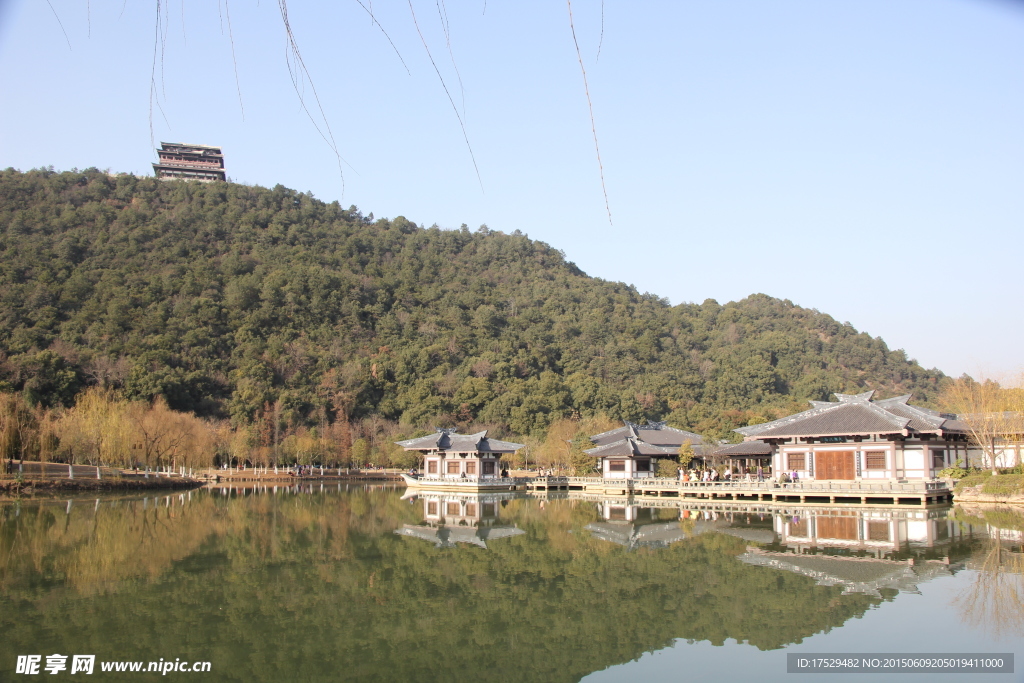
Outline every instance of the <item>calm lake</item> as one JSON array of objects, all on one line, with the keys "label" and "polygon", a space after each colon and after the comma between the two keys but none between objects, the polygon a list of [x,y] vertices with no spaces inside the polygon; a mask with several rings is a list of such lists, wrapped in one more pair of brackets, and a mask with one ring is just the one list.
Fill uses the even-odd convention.
[{"label": "calm lake", "polygon": [[[657,508],[565,492],[545,498],[514,494],[434,494],[330,484],[256,489],[206,489],[180,494],[0,504],[0,680],[57,680],[70,674],[70,655],[96,655],[93,680],[314,681],[528,681],[837,680],[831,675],[787,673],[787,653],[1015,653],[1015,674],[951,674],[943,680],[1024,681],[1024,570],[1021,515],[995,509],[858,509],[787,507],[667,500]],[[102,661],[210,661],[209,673],[103,673]],[[68,655],[68,670],[34,677],[15,674],[18,655]],[[838,680],[888,681],[885,674],[843,674]],[[934,680],[934,674],[903,674],[899,681]]]}]

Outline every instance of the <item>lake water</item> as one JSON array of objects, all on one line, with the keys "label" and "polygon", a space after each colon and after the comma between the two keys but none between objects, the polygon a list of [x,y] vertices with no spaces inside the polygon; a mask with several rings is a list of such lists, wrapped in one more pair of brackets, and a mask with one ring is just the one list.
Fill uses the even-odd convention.
[{"label": "lake water", "polygon": [[[834,675],[787,673],[787,653],[1015,653],[1015,671],[1024,671],[1023,517],[1001,510],[793,508],[670,500],[655,508],[572,493],[543,498],[509,494],[470,496],[331,484],[262,489],[205,489],[183,494],[0,504],[0,680],[33,680],[15,673],[19,655],[68,655],[68,669],[45,680],[70,676],[70,655],[96,655],[93,680],[182,679],[213,681],[550,681],[835,680]],[[103,673],[102,661],[210,661],[209,673]],[[1024,681],[1022,674],[960,674],[947,680]],[[888,681],[887,674],[843,674],[838,680]],[[934,680],[934,675],[903,674],[898,681]]]}]

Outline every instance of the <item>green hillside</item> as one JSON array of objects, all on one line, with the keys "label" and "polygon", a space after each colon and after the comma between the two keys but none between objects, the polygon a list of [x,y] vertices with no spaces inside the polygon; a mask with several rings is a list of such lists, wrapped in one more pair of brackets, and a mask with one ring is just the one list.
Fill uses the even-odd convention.
[{"label": "green hillside", "polygon": [[880,390],[883,395],[913,392],[919,403],[933,400],[945,376],[908,360],[905,354],[826,315],[760,294],[722,306],[714,301],[674,306],[625,284],[588,277],[559,251],[517,232],[425,229],[404,218],[378,219],[288,189],[162,181],[100,172],[0,171],[0,386],[45,406],[68,405],[89,384],[112,386],[134,400],[164,395],[172,407],[246,424],[276,401],[284,427],[374,416],[413,426],[486,424],[516,434],[540,434],[555,417],[604,413],[617,419],[661,419],[713,435],[838,391]]}]

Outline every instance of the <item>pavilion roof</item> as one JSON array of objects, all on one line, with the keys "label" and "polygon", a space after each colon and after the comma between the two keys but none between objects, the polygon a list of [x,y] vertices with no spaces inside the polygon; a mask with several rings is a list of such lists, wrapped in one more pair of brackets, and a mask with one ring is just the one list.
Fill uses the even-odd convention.
[{"label": "pavilion roof", "polygon": [[395,442],[406,450],[430,451],[434,450],[475,453],[512,453],[525,446],[520,444],[487,437],[487,430],[469,435],[462,435],[448,429],[439,429],[434,433],[426,436]]},{"label": "pavilion roof", "polygon": [[677,448],[653,445],[637,438],[631,437],[626,438],[589,449],[583,452],[594,457],[610,457],[659,456],[670,456],[676,454]]},{"label": "pavilion roof", "polygon": [[624,426],[619,428],[591,436],[591,440],[596,446],[600,446],[619,441],[627,437],[640,440],[652,445],[666,447],[677,448],[688,441],[695,445],[702,443],[703,439],[699,434],[668,426],[665,422],[650,422],[644,425],[640,425],[624,420]]},{"label": "pavilion roof", "polygon": [[897,433],[909,435],[913,432],[932,433],[965,433],[964,425],[954,415],[916,406],[909,405],[910,395],[875,401],[871,400],[873,390],[857,395],[836,394],[837,402],[811,401],[812,409],[769,422],[733,430],[750,439],[759,439],[843,435],[865,435],[879,433]]},{"label": "pavilion roof", "polygon": [[773,449],[771,445],[762,441],[753,440],[755,441],[746,441],[735,444],[727,444],[714,449],[709,449],[704,455],[706,456],[744,457],[767,456],[773,454]]}]

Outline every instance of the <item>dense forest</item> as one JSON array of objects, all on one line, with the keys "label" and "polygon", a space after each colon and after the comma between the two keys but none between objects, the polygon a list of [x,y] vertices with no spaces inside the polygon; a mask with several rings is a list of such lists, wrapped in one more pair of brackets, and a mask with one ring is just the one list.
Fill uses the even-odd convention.
[{"label": "dense forest", "polygon": [[112,390],[127,401],[164,399],[170,407],[281,439],[297,431],[352,424],[354,430],[408,434],[435,426],[490,429],[505,435],[540,437],[558,419],[663,420],[716,438],[729,437],[731,429],[799,409],[807,399],[827,400],[831,393],[878,389],[881,396],[913,392],[916,402],[927,404],[937,397],[944,376],[823,313],[758,293],[738,302],[669,305],[664,299],[622,283],[589,277],[558,251],[517,231],[424,228],[404,218],[380,219],[290,189],[167,181],[97,171],[5,170],[0,177],[0,391],[17,392],[39,410],[69,408],[89,386]]}]

